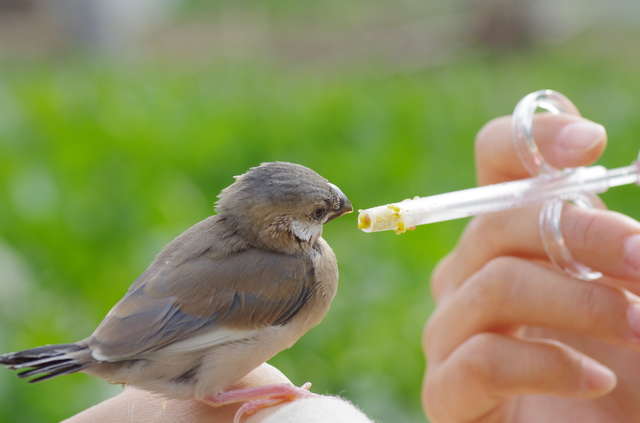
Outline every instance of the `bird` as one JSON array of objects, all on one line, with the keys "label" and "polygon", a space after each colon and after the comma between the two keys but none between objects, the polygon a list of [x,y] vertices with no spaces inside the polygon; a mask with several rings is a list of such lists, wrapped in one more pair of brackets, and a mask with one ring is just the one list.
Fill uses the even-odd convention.
[{"label": "bird", "polygon": [[89,337],[74,343],[51,345],[0,355],[0,364],[19,371],[18,376],[36,382],[71,373],[82,372],[100,377],[112,383],[133,386],[171,398],[184,399],[195,398],[215,406],[235,402],[244,402],[235,417],[235,422],[261,408],[286,400],[305,396],[309,386],[277,385],[233,391],[228,388],[279,352],[290,347],[303,335],[323,319],[337,291],[338,271],[336,256],[322,236],[323,225],[353,210],[351,202],[339,188],[308,167],[288,162],[267,162],[251,168],[219,193],[215,208],[217,213],[195,224],[164,247],[147,268],[132,284]]}]

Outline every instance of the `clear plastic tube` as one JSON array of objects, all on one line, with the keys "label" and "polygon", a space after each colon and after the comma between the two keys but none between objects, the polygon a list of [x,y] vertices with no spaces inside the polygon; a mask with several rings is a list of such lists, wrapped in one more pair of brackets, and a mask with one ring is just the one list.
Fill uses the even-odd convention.
[{"label": "clear plastic tube", "polygon": [[568,199],[586,192],[595,194],[607,191],[610,187],[638,182],[638,162],[630,166],[609,170],[602,166],[574,168],[541,175],[533,178],[446,193],[427,197],[410,199],[399,202],[371,208],[360,211],[358,225],[361,230],[368,232],[391,230],[400,233],[419,225],[466,217],[520,207],[556,198]]}]

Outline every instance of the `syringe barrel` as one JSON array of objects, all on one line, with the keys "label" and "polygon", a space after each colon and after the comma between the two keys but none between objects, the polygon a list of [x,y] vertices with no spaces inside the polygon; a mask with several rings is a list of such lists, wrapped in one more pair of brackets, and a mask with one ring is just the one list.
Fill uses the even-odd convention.
[{"label": "syringe barrel", "polygon": [[572,169],[527,179],[468,189],[426,197],[413,199],[360,211],[359,228],[366,232],[373,232],[387,230],[402,232],[406,229],[424,224],[466,217],[520,207],[553,198],[568,198],[581,192],[602,193],[610,187],[607,175],[607,169],[602,166],[572,168]]}]

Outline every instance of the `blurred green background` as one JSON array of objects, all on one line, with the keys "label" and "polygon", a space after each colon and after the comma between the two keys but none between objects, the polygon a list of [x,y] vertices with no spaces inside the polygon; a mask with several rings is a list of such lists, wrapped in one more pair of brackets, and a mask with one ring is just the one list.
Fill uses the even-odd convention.
[{"label": "blurred green background", "polygon": [[[342,188],[358,209],[411,197],[474,186],[473,142],[476,131],[490,119],[510,112],[523,94],[551,87],[568,95],[586,116],[607,126],[610,144],[601,163],[611,167],[630,163],[640,146],[640,62],[636,41],[640,32],[627,14],[632,2],[620,2],[618,14],[604,15],[596,9],[532,10],[515,1],[437,3],[412,1],[343,2],[327,1],[164,2],[160,11],[148,4],[139,21],[126,23],[115,35],[104,29],[114,22],[97,12],[91,26],[74,15],[80,3],[60,0],[57,8],[35,1],[3,0],[0,9],[0,351],[12,351],[47,344],[66,342],[86,337],[165,243],[194,223],[210,215],[217,193],[247,168],[264,161],[287,160],[310,166]],[[321,325],[272,361],[296,383],[312,381],[316,392],[345,396],[378,422],[424,422],[418,397],[425,364],[420,345],[422,326],[433,308],[428,278],[436,263],[453,247],[466,221],[456,221],[427,226],[398,237],[392,233],[366,234],[357,231],[355,214],[328,224],[324,233],[339,258],[342,285],[330,313]],[[0,423],[57,422],[121,390],[84,375],[73,375],[30,386],[6,371],[0,372]],[[624,187],[604,195],[610,207],[639,218],[638,188]]]}]

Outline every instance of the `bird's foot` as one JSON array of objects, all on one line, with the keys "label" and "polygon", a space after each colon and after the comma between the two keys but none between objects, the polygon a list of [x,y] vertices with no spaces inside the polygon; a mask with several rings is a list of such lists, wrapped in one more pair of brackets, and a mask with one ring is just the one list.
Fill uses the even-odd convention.
[{"label": "bird's foot", "polygon": [[286,402],[302,398],[307,398],[316,395],[310,392],[311,383],[308,382],[299,387],[288,384],[279,384],[269,385],[251,388],[232,390],[204,398],[204,402],[214,406],[219,406],[233,403],[244,402],[244,404],[239,408],[234,417],[234,423],[240,423],[245,416],[251,416],[262,409],[271,407]]}]

